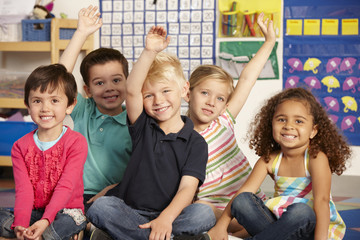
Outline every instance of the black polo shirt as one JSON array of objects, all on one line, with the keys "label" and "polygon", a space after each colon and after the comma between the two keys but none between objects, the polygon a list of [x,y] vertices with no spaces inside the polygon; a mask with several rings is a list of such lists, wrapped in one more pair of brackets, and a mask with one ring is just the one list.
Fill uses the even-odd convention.
[{"label": "black polo shirt", "polygon": [[192,121],[188,117],[182,116],[184,127],[177,133],[165,134],[154,119],[143,112],[133,125],[129,126],[129,131],[132,139],[133,149],[132,155],[120,185],[115,188],[112,194],[124,200],[126,204],[136,209],[161,212],[168,206],[177,192],[181,178],[185,175],[192,176],[199,179],[199,187],[205,179],[206,164],[208,157],[208,147],[203,137],[194,130]]}]

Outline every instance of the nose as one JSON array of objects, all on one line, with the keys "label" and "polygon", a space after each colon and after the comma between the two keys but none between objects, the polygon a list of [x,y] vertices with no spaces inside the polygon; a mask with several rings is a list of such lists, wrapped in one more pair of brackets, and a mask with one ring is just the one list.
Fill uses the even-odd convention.
[{"label": "nose", "polygon": [[289,129],[293,129],[293,125],[288,121],[286,121],[286,123],[284,125],[284,129],[291,130]]},{"label": "nose", "polygon": [[215,99],[213,97],[209,97],[207,100],[206,104],[209,106],[214,107],[215,103]]},{"label": "nose", "polygon": [[44,112],[48,111],[49,107],[48,105],[50,105],[45,101],[44,101],[41,106],[41,111]]},{"label": "nose", "polygon": [[162,94],[156,94],[154,97],[154,104],[156,105],[160,105],[162,102],[163,104],[164,98],[162,95]]}]

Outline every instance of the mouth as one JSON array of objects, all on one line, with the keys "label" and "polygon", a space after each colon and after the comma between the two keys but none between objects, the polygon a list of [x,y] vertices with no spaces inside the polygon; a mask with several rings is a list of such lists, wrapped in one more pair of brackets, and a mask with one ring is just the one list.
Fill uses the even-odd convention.
[{"label": "mouth", "polygon": [[214,112],[210,110],[205,108],[202,108],[202,112],[206,115],[212,115],[213,113]]},{"label": "mouth", "polygon": [[40,116],[40,119],[44,121],[47,121],[53,119],[53,116]]},{"label": "mouth", "polygon": [[167,106],[165,107],[154,109],[155,112],[160,113],[164,112],[170,107]]},{"label": "mouth", "polygon": [[296,136],[294,135],[285,134],[281,134],[281,136],[285,139],[292,140],[296,138]]},{"label": "mouth", "polygon": [[117,95],[111,95],[113,96],[109,96],[103,97],[103,98],[108,101],[114,101],[118,99],[120,97]]}]

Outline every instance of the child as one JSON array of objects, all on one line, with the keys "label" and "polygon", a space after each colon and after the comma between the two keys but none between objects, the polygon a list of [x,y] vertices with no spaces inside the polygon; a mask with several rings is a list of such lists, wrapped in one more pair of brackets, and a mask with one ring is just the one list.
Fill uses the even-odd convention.
[{"label": "child", "polygon": [[[194,123],[194,128],[204,137],[208,144],[209,154],[204,184],[199,189],[198,197],[200,202],[208,204],[212,207],[217,219],[221,216],[222,211],[240,186],[245,182],[251,170],[251,167],[248,161],[236,143],[234,128],[235,119],[243,106],[250,92],[266,62],[275,44],[275,34],[272,21],[267,26],[267,21],[263,22],[264,13],[259,15],[257,22],[265,37],[265,42],[248,64],[241,74],[235,89],[234,90],[232,77],[222,69],[216,66],[208,65],[199,66],[191,75],[190,80],[190,92],[188,96],[189,106],[188,115]],[[245,235],[240,232],[242,227],[234,220],[229,227],[229,231],[240,237]],[[259,191],[258,196],[264,198],[265,194]]]},{"label": "child", "polygon": [[[128,76],[128,63],[126,59],[118,50],[106,48],[100,48],[89,53],[83,60],[81,64],[80,70],[85,84],[84,89],[89,98],[85,98],[79,93],[77,97],[77,103],[71,115],[74,122],[74,130],[79,132],[85,136],[88,142],[88,149],[89,153],[84,168],[84,202],[86,211],[96,198],[106,193],[106,191],[121,181],[131,153],[131,141],[126,122],[126,110],[122,105],[125,99],[125,83]],[[78,27],[73,36],[69,44],[60,58],[60,63],[64,64],[69,71],[72,71],[82,46],[88,36],[100,28],[102,24],[99,13],[96,13],[97,7],[90,6],[86,9],[80,9],[79,14]]]},{"label": "child", "polygon": [[87,143],[85,138],[80,134],[63,125],[63,121],[66,115],[71,113],[76,103],[77,86],[72,74],[67,72],[66,68],[59,64],[38,67],[32,72],[25,83],[25,104],[33,121],[38,125],[38,129],[29,133],[14,143],[11,154],[12,159],[16,194],[14,212],[4,210],[0,211],[0,236],[22,239],[68,239],[85,228],[86,223],[84,214],[83,195],[83,182],[82,178],[83,168],[87,154]]},{"label": "child", "polygon": [[[225,238],[227,226],[233,216],[240,222],[254,239],[342,239],[345,232],[345,224],[336,210],[330,194],[331,182],[331,173],[341,175],[345,169],[345,163],[351,154],[349,147],[336,127],[329,119],[325,111],[310,92],[301,88],[295,88],[286,90],[269,99],[256,116],[252,124],[250,145],[260,157],[248,179],[228,205],[215,227],[208,232],[213,240]],[[270,199],[265,204],[254,194],[268,173],[275,180],[275,191],[274,198]]]},{"label": "child", "polygon": [[146,37],[146,46],[130,74],[127,82],[126,99],[129,129],[133,143],[133,152],[122,182],[116,187],[114,196],[108,196],[102,197],[95,201],[88,211],[87,216],[94,225],[110,234],[113,239],[170,239],[170,235],[197,234],[207,230],[215,224],[215,217],[210,207],[203,204],[191,204],[197,188],[205,178],[205,170],[207,159],[207,145],[204,139],[193,129],[193,125],[190,119],[180,115],[181,98],[186,96],[188,88],[180,62],[176,57],[166,54],[159,53],[168,46],[170,39],[162,27],[152,27]]}]

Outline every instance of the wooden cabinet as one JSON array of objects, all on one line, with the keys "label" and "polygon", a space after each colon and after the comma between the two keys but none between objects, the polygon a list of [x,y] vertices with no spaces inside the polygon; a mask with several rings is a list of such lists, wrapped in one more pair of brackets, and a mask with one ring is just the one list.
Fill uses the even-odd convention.
[{"label": "wooden cabinet", "polygon": [[[64,50],[68,44],[70,40],[60,39],[60,29],[77,29],[77,19],[61,19],[53,18],[51,21],[51,41],[21,42],[0,42],[0,52],[50,52],[51,63],[59,63],[60,51]],[[24,101],[23,99],[11,98],[0,98],[0,108],[13,108],[20,109],[25,108]],[[86,51],[86,54],[90,53],[93,49],[94,45],[94,39],[92,34],[84,44],[82,48],[83,51]],[[0,156],[0,166],[11,166],[11,160],[10,156]]]}]

